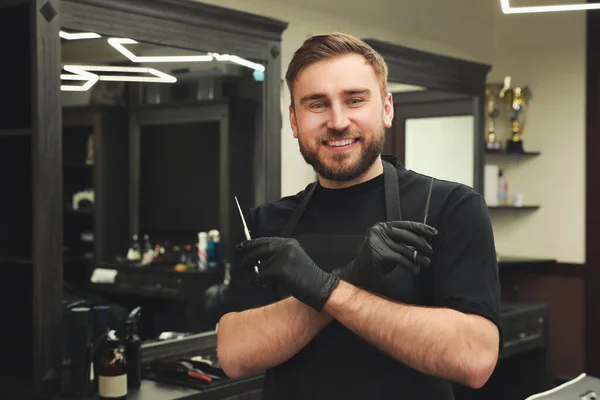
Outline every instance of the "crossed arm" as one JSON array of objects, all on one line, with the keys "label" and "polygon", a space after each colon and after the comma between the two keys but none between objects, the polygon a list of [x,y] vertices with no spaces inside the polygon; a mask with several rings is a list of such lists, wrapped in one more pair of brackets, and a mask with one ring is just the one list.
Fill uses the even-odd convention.
[{"label": "crossed arm", "polygon": [[497,327],[487,319],[445,308],[427,308],[396,303],[372,294],[343,281],[332,292],[321,313],[291,297],[264,307],[224,315],[219,323],[218,338],[218,356],[225,373],[231,377],[243,376],[281,364],[299,351],[335,318],[362,338],[397,360],[421,372],[455,381],[472,388],[479,388],[488,380],[496,365],[498,353],[499,335]]}]

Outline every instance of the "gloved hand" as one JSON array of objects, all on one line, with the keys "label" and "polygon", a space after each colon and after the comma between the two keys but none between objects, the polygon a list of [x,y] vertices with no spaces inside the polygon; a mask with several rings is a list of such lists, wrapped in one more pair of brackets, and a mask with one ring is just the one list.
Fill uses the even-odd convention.
[{"label": "gloved hand", "polygon": [[378,223],[369,228],[354,260],[341,269],[333,271],[335,275],[357,286],[365,286],[390,272],[397,267],[404,268],[415,274],[419,273],[421,267],[429,267],[432,253],[432,248],[428,241],[438,233],[437,229],[421,223],[410,221],[395,221]]},{"label": "gloved hand", "polygon": [[319,311],[321,311],[325,303],[339,283],[339,277],[321,270],[302,248],[297,240],[292,238],[264,237],[243,242],[235,247],[243,255],[242,262],[244,267],[252,269],[260,262],[257,283],[262,284],[277,284],[297,299]]}]

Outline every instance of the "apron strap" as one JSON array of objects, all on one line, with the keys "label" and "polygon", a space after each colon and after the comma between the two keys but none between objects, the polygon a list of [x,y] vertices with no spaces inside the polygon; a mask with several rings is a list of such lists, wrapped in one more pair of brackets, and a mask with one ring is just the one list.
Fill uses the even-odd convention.
[{"label": "apron strap", "polygon": [[292,215],[288,220],[281,233],[281,237],[291,237],[295,229],[298,222],[302,216],[307,207],[309,202],[313,195],[318,184],[315,182],[309,190],[307,194]]},{"label": "apron strap", "polygon": [[402,216],[399,195],[398,175],[395,166],[386,161],[383,161],[384,177],[384,189],[385,197],[386,217],[387,221],[398,221],[402,220]]}]

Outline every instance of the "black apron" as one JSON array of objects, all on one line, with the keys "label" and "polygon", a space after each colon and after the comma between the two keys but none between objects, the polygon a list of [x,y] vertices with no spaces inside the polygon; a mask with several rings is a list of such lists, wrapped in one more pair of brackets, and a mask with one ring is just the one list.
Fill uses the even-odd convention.
[{"label": "black apron", "polygon": [[[321,399],[412,399],[414,390],[422,389],[414,393],[414,398],[443,400],[454,399],[445,391],[435,390],[428,394],[438,379],[421,374],[385,355],[338,322],[334,320],[315,337],[308,345],[288,361],[266,372],[264,387],[264,400]],[[294,237],[319,267],[328,272],[341,268],[354,259],[357,250],[364,239],[364,235],[329,235],[317,234],[293,236],[294,231],[308,204],[317,186],[316,182],[281,231],[281,237]],[[421,294],[419,277],[397,267],[392,273],[388,274],[380,287],[371,289],[382,296],[411,304],[423,304]],[[386,215],[387,221],[398,221],[402,218],[399,195],[397,168],[384,160],[384,187]]]}]

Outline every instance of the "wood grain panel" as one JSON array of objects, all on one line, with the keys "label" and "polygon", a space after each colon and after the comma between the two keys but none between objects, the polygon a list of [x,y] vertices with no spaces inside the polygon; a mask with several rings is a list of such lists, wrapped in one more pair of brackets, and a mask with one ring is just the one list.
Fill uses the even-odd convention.
[{"label": "wood grain panel", "polygon": [[584,338],[585,334],[584,279],[580,276],[572,276],[553,274],[525,273],[517,271],[512,271],[502,276],[502,293],[504,301],[542,302],[548,304],[549,310],[549,328],[548,367],[549,379],[553,380],[560,375],[576,375],[585,371],[585,356],[586,352]]}]

